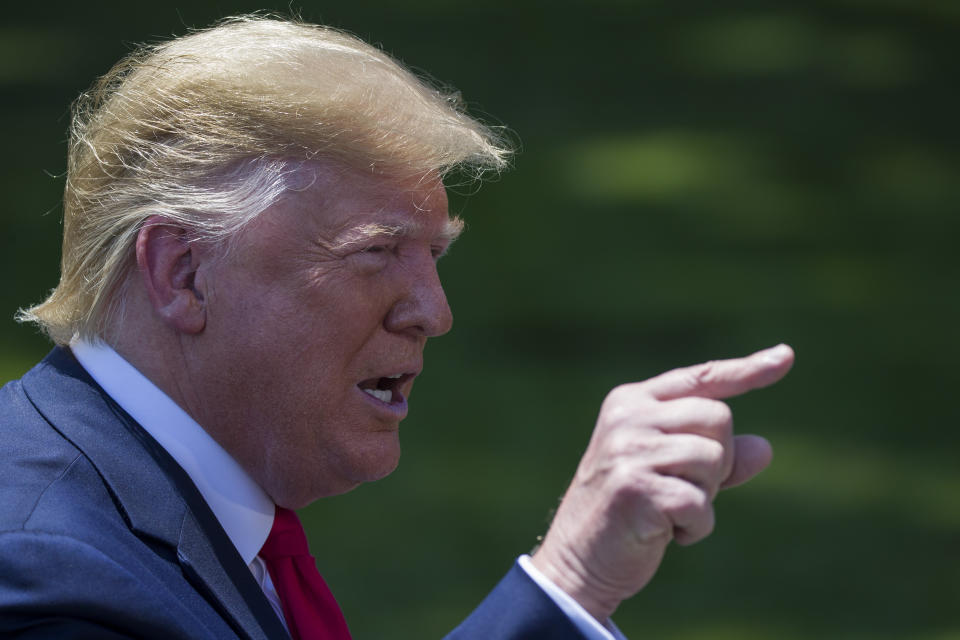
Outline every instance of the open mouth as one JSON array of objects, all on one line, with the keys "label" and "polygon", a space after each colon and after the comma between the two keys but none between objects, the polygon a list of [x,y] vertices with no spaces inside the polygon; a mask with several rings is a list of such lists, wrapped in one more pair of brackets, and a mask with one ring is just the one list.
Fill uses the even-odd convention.
[{"label": "open mouth", "polygon": [[396,404],[404,402],[404,397],[400,390],[401,386],[414,377],[414,374],[395,374],[393,375],[376,378],[371,378],[360,382],[357,386],[363,391],[369,395],[386,404]]}]

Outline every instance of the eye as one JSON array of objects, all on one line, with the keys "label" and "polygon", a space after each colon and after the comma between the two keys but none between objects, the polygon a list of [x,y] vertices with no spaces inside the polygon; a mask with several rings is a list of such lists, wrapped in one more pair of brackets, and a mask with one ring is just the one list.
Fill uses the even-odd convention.
[{"label": "eye", "polygon": [[373,272],[378,271],[384,268],[389,264],[391,257],[395,252],[396,248],[394,244],[386,243],[372,244],[359,248],[350,256],[359,269],[365,272]]},{"label": "eye", "polygon": [[432,245],[431,248],[431,254],[434,260],[438,260],[446,254],[448,247],[444,245]]},{"label": "eye", "polygon": [[387,245],[374,245],[363,248],[360,253],[371,254],[379,254],[388,252],[391,248]]}]

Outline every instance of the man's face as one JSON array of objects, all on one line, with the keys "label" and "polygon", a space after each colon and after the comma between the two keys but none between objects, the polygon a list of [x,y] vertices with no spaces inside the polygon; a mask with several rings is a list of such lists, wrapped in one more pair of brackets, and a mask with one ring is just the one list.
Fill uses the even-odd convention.
[{"label": "man's face", "polygon": [[194,373],[204,377],[199,420],[280,505],[294,508],[389,474],[397,465],[400,452],[398,431],[416,375],[421,372],[426,339],[449,331],[453,320],[435,266],[460,228],[448,217],[446,193],[437,177],[402,182],[326,166],[318,169],[317,179],[306,190],[294,192],[263,214],[241,233],[237,246],[206,271],[206,326],[198,339],[204,341],[205,360]]}]

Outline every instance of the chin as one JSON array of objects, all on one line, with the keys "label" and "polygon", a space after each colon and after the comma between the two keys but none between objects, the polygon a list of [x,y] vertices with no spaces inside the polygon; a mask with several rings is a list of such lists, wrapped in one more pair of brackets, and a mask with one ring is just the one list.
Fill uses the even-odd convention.
[{"label": "chin", "polygon": [[302,508],[321,498],[344,494],[365,483],[382,479],[394,471],[399,464],[400,450],[398,431],[378,433],[374,440],[365,442],[364,446],[341,452],[337,458],[312,463],[308,469],[302,467],[299,477],[291,477],[289,473],[284,473],[272,489],[267,491],[277,505],[290,509]]},{"label": "chin", "polygon": [[348,492],[362,484],[377,481],[389,475],[398,467],[401,453],[398,436],[396,432],[385,434],[378,434],[382,437],[362,448],[357,449],[345,454],[339,465],[339,472],[333,482],[333,488],[329,485],[325,495],[336,495]]},{"label": "chin", "polygon": [[379,442],[378,446],[372,447],[361,452],[355,468],[358,472],[355,478],[359,483],[376,481],[388,476],[398,467],[401,453],[399,440],[397,432],[392,432],[386,437],[384,442]]}]

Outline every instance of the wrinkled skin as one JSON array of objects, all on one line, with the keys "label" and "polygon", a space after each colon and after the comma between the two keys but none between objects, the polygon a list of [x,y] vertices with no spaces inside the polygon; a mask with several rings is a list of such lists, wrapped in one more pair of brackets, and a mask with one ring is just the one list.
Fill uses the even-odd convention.
[{"label": "wrinkled skin", "polygon": [[[399,427],[415,377],[423,367],[423,351],[428,338],[448,332],[453,320],[437,272],[437,262],[460,228],[449,219],[445,189],[436,175],[400,180],[316,162],[303,182],[309,187],[291,192],[244,228],[229,251],[188,240],[183,230],[161,218],[152,219],[138,237],[138,264],[154,313],[164,326],[154,332],[140,330],[117,348],[171,396],[233,456],[278,505],[294,509],[386,475],[396,467],[400,454]],[[397,375],[395,402],[382,402],[362,390],[382,378]],[[144,347],[145,335],[156,343]]]},{"label": "wrinkled skin", "polygon": [[591,441],[542,545],[532,559],[535,566],[575,599],[598,620],[607,620],[621,601],[635,594],[654,576],[670,540],[691,545],[711,533],[714,523],[713,500],[719,490],[744,482],[766,467],[773,456],[768,442],[758,436],[734,436],[731,410],[720,400],[774,383],[789,371],[794,357],[789,347],[781,345],[745,358],[713,362],[668,372],[644,382],[624,385],[612,390],[603,403]]}]

